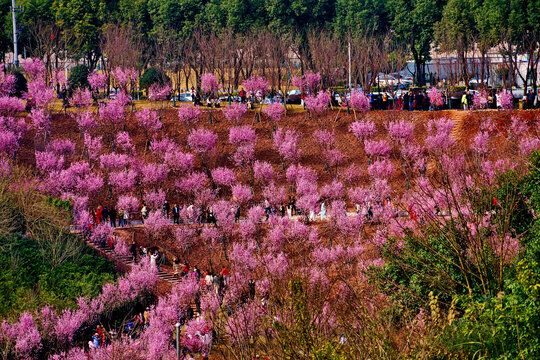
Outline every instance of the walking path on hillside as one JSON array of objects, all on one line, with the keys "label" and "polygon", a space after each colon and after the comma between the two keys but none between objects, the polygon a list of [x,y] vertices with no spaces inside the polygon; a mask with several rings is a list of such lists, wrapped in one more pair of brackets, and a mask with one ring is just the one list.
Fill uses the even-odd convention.
[{"label": "walking path on hillside", "polygon": [[[122,255],[115,252],[113,248],[106,246],[102,247],[87,239],[85,239],[85,244],[93,248],[101,255],[115,262],[120,264],[129,269],[135,264],[132,257],[128,255]],[[160,267],[158,273],[158,278],[163,281],[165,281],[174,285],[179,283],[181,279],[174,277],[174,275]],[[80,230],[72,229],[71,232],[73,233],[82,235]],[[130,226],[131,227],[135,227],[138,225]],[[124,229],[122,228],[116,228],[119,229]]]}]

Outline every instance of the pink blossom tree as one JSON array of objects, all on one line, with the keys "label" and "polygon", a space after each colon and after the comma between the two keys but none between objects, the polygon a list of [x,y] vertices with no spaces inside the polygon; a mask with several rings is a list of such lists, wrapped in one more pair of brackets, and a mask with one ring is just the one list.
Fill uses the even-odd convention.
[{"label": "pink blossom tree", "polygon": [[201,89],[205,94],[211,98],[217,96],[217,93],[221,87],[218,83],[216,78],[213,74],[209,73],[204,73],[201,77]]},{"label": "pink blossom tree", "polygon": [[146,107],[139,111],[135,115],[137,120],[141,128],[144,130],[147,141],[147,148],[150,144],[150,137],[161,129],[163,125],[161,121],[160,117],[156,111],[153,111]]},{"label": "pink blossom tree", "polygon": [[[367,96],[361,91],[352,91],[350,97],[350,104],[352,108],[356,110],[357,109],[363,114],[370,110],[371,106],[370,102]],[[356,117],[356,112],[355,115]]]},{"label": "pink blossom tree", "polygon": [[243,85],[248,93],[248,97],[254,97],[257,101],[261,102],[268,92],[270,86],[268,82],[262,77],[257,75],[253,75],[248,79],[243,81]]},{"label": "pink blossom tree", "polygon": [[487,107],[488,101],[488,94],[486,90],[484,89],[480,89],[474,93],[473,98],[473,109],[484,109]]},{"label": "pink blossom tree", "polygon": [[499,99],[499,101],[501,109],[506,110],[510,110],[514,108],[514,98],[513,94],[509,91],[505,90],[498,93],[497,96]]},{"label": "pink blossom tree", "polygon": [[285,109],[283,105],[277,102],[274,102],[267,105],[264,110],[265,114],[273,121],[275,127],[280,121],[285,113]]},{"label": "pink blossom tree", "polygon": [[222,109],[222,111],[225,117],[229,122],[233,124],[237,124],[241,122],[242,118],[247,111],[247,105],[246,105],[242,103],[235,103],[237,102],[233,103],[229,106]]},{"label": "pink blossom tree", "polygon": [[278,128],[275,134],[274,139],[274,147],[279,153],[281,157],[283,162],[296,162],[300,160],[301,151],[298,146],[300,140],[300,136],[295,130],[289,129],[285,130],[282,128]]},{"label": "pink blossom tree", "polygon": [[188,137],[188,143],[190,148],[200,156],[203,167],[208,168],[208,163],[211,155],[216,146],[218,138],[218,135],[212,131],[202,128],[198,128],[200,129],[192,130]]},{"label": "pink blossom tree", "polygon": [[201,112],[198,108],[191,106],[181,106],[178,111],[178,118],[181,123],[185,126],[188,132],[194,128],[199,123],[200,119]]},{"label": "pink blossom tree", "polygon": [[355,137],[360,141],[364,141],[374,136],[377,132],[376,127],[374,123],[370,121],[357,121],[352,123],[351,123],[349,127],[349,131],[352,132]]},{"label": "pink blossom tree", "polygon": [[444,100],[441,92],[435,87],[431,87],[428,91],[427,94],[431,104],[432,108],[432,109],[436,109],[441,106],[444,105]]},{"label": "pink blossom tree", "polygon": [[308,93],[315,94],[320,86],[321,82],[321,77],[320,72],[314,73],[312,71],[308,71],[303,75],[298,77],[293,75],[292,81],[292,85],[299,88],[303,92]]}]

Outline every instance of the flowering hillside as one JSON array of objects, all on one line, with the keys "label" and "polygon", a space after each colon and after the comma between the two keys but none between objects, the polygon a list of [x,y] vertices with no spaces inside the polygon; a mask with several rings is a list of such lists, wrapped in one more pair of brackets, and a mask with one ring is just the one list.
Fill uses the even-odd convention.
[{"label": "flowering hillside", "polygon": [[[329,95],[323,92],[306,102],[309,112],[284,115],[275,103],[249,112],[240,103],[222,109],[166,108],[158,100],[131,113],[127,96],[119,96],[96,109],[88,103],[64,114],[51,113],[47,95],[37,90],[43,100],[25,117],[17,99],[1,98],[3,121],[0,134],[1,172],[9,178],[10,170],[23,165],[32,165],[40,192],[72,201],[74,226],[90,233],[95,243],[112,235],[114,229],[96,214],[99,205],[117,209],[132,219],[140,219],[143,205],[147,212],[136,240],[150,247],[155,246],[202,269],[216,272],[225,267],[218,282],[189,273],[167,294],[163,294],[150,310],[150,324],[135,338],[121,337],[90,351],[92,358],[170,359],[174,357],[173,329],[176,322],[183,322],[181,345],[186,353],[210,353],[225,358],[251,359],[259,354],[275,358],[391,358],[425,356],[440,347],[434,334],[452,334],[452,321],[443,320],[443,313],[453,319],[481,299],[496,298],[516,273],[527,271],[515,264],[525,257],[533,223],[535,188],[529,186],[537,168],[529,167],[531,154],[540,148],[539,112],[480,111],[476,112],[370,112],[362,93],[354,94],[355,110],[328,110]],[[106,285],[99,297],[82,301],[78,309],[58,315],[67,324],[62,332],[45,327],[42,314],[26,314],[16,323],[2,325],[6,330],[0,342],[10,356],[38,358],[43,354],[59,353],[54,359],[82,358],[82,344],[72,342],[75,331],[89,323],[88,307],[97,316],[154,287],[152,266],[140,265],[114,285]],[[263,78],[255,77],[244,84],[254,96],[263,96],[268,87]],[[165,203],[181,205],[178,225],[172,223],[163,207]],[[204,76],[204,92],[213,93],[219,88],[215,78]],[[479,349],[472,347],[446,351],[464,356]],[[201,316],[191,321],[187,313],[194,303]],[[21,346],[21,333],[30,327],[32,337]],[[474,327],[474,319],[463,316],[463,326]],[[39,68],[34,75],[37,89],[40,85]]]}]

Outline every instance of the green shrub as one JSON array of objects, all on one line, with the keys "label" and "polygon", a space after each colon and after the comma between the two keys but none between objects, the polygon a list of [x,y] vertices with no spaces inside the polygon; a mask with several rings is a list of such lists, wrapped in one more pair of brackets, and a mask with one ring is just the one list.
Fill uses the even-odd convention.
[{"label": "green shrub", "polygon": [[69,79],[69,83],[72,88],[82,88],[88,85],[88,80],[89,70],[87,66],[83,64],[81,64],[72,68],[70,72]]},{"label": "green shrub", "polygon": [[[0,316],[5,317],[36,309],[47,304],[59,309],[75,306],[77,298],[81,296],[95,297],[104,283],[113,281],[116,277],[116,272],[112,263],[95,253],[93,249],[81,244],[80,250],[56,266],[51,266],[50,261],[51,254],[50,249],[44,248],[39,241],[15,235],[9,237],[0,238]],[[64,238],[65,242],[81,241],[72,236]]]},{"label": "green shrub", "polygon": [[15,89],[14,96],[18,97],[22,97],[22,93],[27,91],[27,81],[26,79],[20,70],[16,69],[15,69],[10,72],[15,76],[16,81],[15,84]]},{"label": "green shrub", "polygon": [[168,76],[156,68],[154,67],[150,67],[145,70],[139,81],[139,87],[146,90],[155,84],[163,85],[170,82],[170,80]]}]

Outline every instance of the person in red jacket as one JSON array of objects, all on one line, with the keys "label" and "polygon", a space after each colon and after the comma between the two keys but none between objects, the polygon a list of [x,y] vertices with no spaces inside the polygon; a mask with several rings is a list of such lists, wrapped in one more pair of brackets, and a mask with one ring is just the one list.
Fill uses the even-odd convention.
[{"label": "person in red jacket", "polygon": [[222,274],[224,282],[224,285],[227,285],[228,270],[226,266],[223,266],[221,274]]}]

